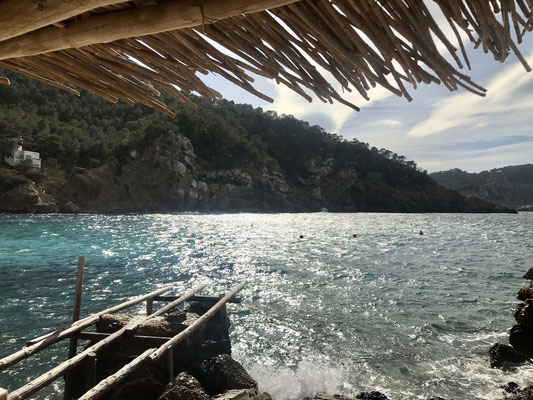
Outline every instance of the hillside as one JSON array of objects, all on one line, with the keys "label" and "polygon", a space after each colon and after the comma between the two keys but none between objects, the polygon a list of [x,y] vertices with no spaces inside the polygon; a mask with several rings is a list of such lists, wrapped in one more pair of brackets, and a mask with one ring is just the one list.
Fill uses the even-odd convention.
[{"label": "hillside", "polygon": [[[385,149],[378,149],[356,140],[349,141],[292,117],[224,100],[210,101],[194,96],[189,98],[198,105],[198,110],[169,98],[164,100],[177,115],[174,120],[157,111],[140,105],[112,104],[88,93],[83,93],[79,98],[51,87],[5,72],[12,82],[11,86],[0,85],[0,136],[4,139],[23,135],[25,149],[41,152],[43,163],[42,173],[0,167],[0,210],[14,212],[55,212],[70,200],[84,211],[96,212],[201,210],[206,211],[318,211],[325,208],[331,211],[451,212],[502,212],[502,208],[439,186],[412,162]],[[3,140],[1,150],[4,156],[10,149],[9,140]]]},{"label": "hillside", "polygon": [[463,194],[476,196],[491,202],[509,207],[516,208],[528,205],[533,205],[533,164],[524,164],[526,165],[511,166],[484,171],[477,173],[469,173],[459,169],[455,169],[429,174],[432,178],[442,185],[449,188],[457,190]]}]

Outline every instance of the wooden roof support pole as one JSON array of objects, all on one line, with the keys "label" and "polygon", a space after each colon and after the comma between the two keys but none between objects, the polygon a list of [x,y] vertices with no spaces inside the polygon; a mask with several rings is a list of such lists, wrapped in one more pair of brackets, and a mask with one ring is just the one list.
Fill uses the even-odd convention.
[{"label": "wooden roof support pole", "polygon": [[118,312],[119,311],[137,304],[150,298],[153,298],[172,289],[172,286],[165,287],[123,303],[85,318],[70,325],[60,329],[29,342],[27,346],[15,353],[0,359],[0,371],[42,350],[59,341],[96,323],[103,314]]},{"label": "wooden roof support pole", "polygon": [[235,297],[236,294],[245,286],[242,282],[223,297],[205,313],[184,330],[169,340],[157,349],[150,349],[143,353],[118,371],[101,382],[83,395],[77,400],[93,400],[97,399],[110,390],[117,384],[125,378],[144,362],[149,360],[154,362],[166,355],[172,354],[173,347],[186,339],[208,320],[214,316],[216,312],[225,306],[228,301]]},{"label": "wooden roof support pole", "polygon": [[48,385],[66,372],[72,369],[80,362],[90,355],[97,352],[120,337],[127,332],[134,332],[143,323],[174,308],[178,305],[188,300],[196,293],[207,285],[202,284],[189,291],[178,299],[149,316],[136,320],[95,344],[87,348],[72,358],[60,364],[54,368],[23,386],[10,394],[8,400],[20,400],[25,399]]},{"label": "wooden roof support pole", "polygon": [[17,57],[23,57],[100,43],[108,43],[116,40],[160,33],[174,30],[199,26],[214,20],[219,20],[238,15],[262,11],[266,9],[279,7],[299,0],[203,0],[203,8],[193,3],[181,0],[174,0],[155,5],[135,8],[103,14],[99,14],[71,22],[63,30],[56,27],[46,27],[0,42],[0,60]]},{"label": "wooden roof support pole", "polygon": [[2,28],[0,32],[0,41],[12,38],[64,20],[97,8],[123,2],[125,0],[49,0],[37,2],[34,0],[18,0],[14,2],[10,0],[0,0],[0,25]]}]

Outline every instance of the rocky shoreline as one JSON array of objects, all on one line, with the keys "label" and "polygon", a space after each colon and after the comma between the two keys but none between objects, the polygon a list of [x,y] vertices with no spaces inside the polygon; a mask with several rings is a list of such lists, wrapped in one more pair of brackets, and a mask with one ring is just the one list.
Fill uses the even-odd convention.
[{"label": "rocky shoreline", "polygon": [[[513,369],[522,364],[533,362],[533,268],[530,268],[523,276],[523,278],[530,281],[529,286],[521,287],[517,293],[517,299],[523,301],[517,305],[514,315],[516,323],[510,330],[509,335],[509,344],[501,343],[494,344],[489,351],[491,368]],[[506,393],[505,400],[533,400],[533,384],[521,389],[515,382],[510,382],[502,388]]]},{"label": "rocky shoreline", "polygon": [[[104,395],[103,399],[112,400],[274,400],[269,393],[260,391],[257,383],[239,362],[233,359],[229,333],[230,321],[225,312],[218,312],[204,327],[173,349],[173,364],[170,370],[167,358],[152,365],[143,367],[117,388]],[[532,267],[524,276],[531,283],[518,291],[518,299],[522,301],[517,307],[514,315],[517,323],[510,329],[509,344],[497,343],[490,348],[490,366],[494,368],[512,369],[521,364],[531,362],[533,357],[533,274]],[[134,358],[148,349],[153,343],[135,340],[130,337],[121,338],[110,352],[98,354],[96,365],[82,364],[75,370],[75,398],[91,388],[97,382],[114,373]],[[172,337],[184,330],[209,309],[210,303],[193,302],[185,311],[177,310],[160,317],[156,317],[141,325],[135,333],[146,338]],[[139,316],[124,314],[110,314],[102,316],[96,327],[96,332],[110,334],[126,326]],[[317,393],[312,397],[306,397],[301,400],[390,400],[386,394],[376,391],[358,393],[354,398],[339,394]],[[503,400],[533,400],[533,385],[521,389],[514,381],[501,387]],[[433,397],[426,400],[446,400],[440,397]],[[88,346],[97,342],[92,340]],[[173,375],[170,380],[169,370]]]}]

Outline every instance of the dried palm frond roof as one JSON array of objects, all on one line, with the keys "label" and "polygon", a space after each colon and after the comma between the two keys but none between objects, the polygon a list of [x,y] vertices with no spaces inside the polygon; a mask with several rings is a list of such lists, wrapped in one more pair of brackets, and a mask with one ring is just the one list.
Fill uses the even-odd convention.
[{"label": "dried palm frond roof", "polygon": [[[97,0],[0,0],[0,66],[79,95],[77,88],[83,88],[110,101],[140,102],[173,116],[164,103],[158,100],[158,87],[184,102],[190,102],[184,94],[195,92],[209,98],[220,98],[221,94],[207,86],[201,79],[201,74],[216,73],[266,101],[273,100],[254,88],[251,73],[275,80],[311,101],[310,91],[323,102],[338,101],[358,110],[357,107],[344,99],[324,76],[327,71],[345,91],[357,90],[367,100],[369,89],[379,84],[397,95],[411,99],[405,84],[416,88],[419,83],[441,83],[451,90],[461,87],[483,96],[486,91],[460,71],[464,63],[470,67],[462,37],[467,38],[499,61],[504,61],[512,51],[529,72],[530,68],[513,41],[520,43],[525,32],[533,29],[533,0],[434,0],[454,34],[460,50],[455,47],[436,21],[436,17],[422,0],[146,0],[129,1]],[[439,51],[439,41],[454,58],[455,67]],[[0,77],[0,83],[9,84],[8,79]]]}]

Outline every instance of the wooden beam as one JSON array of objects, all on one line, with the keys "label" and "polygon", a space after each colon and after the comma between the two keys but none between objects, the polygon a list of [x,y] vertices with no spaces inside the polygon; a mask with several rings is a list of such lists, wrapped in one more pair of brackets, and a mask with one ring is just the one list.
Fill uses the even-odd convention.
[{"label": "wooden beam", "polygon": [[116,40],[128,38],[135,38],[158,33],[203,25],[218,20],[238,15],[257,12],[293,3],[298,0],[202,0],[203,8],[193,2],[178,0],[173,0],[150,6],[139,7],[103,14],[98,14],[71,22],[63,29],[55,27],[46,27],[0,42],[0,60],[18,57],[23,57],[46,53],[59,50],[74,48],[101,43],[108,43]]},{"label": "wooden beam", "polygon": [[8,394],[7,390],[0,388],[0,400],[7,400],[8,398]]},{"label": "wooden beam", "polygon": [[0,25],[2,28],[0,31],[0,41],[9,39],[35,30],[53,24],[58,24],[62,21],[97,8],[123,2],[124,0],[49,0],[44,1],[26,0],[0,0]]},{"label": "wooden beam", "polygon": [[62,375],[73,368],[91,354],[96,353],[123,335],[128,332],[134,332],[139,326],[147,321],[172,309],[186,300],[205,287],[205,283],[194,288],[178,299],[149,316],[139,319],[135,319],[126,326],[113,333],[108,337],[89,347],[72,358],[60,364],[44,374],[29,382],[25,385],[11,393],[8,400],[21,400],[26,398],[45,387]]},{"label": "wooden beam", "polygon": [[[155,345],[159,346],[164,343],[170,339],[170,337],[158,336],[134,335],[132,336],[128,336],[128,340],[130,340],[151,345]],[[72,336],[80,340],[100,341],[107,338],[112,333],[90,332],[79,332]]]},{"label": "wooden beam", "polygon": [[4,77],[0,77],[0,84],[9,85],[10,85],[10,80],[8,78]]},{"label": "wooden beam", "polygon": [[173,286],[168,286],[142,296],[133,299],[85,318],[79,321],[36,339],[32,341],[28,342],[27,346],[15,353],[0,359],[0,371],[38,352],[63,339],[67,338],[74,333],[78,332],[95,323],[99,320],[100,316],[104,314],[117,312],[124,309],[171,290]]}]

